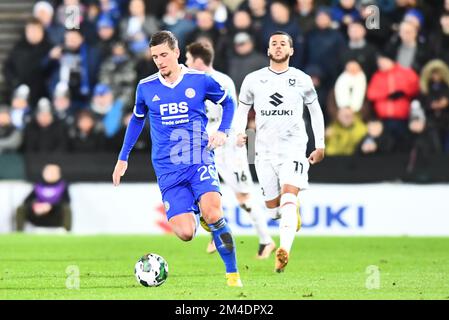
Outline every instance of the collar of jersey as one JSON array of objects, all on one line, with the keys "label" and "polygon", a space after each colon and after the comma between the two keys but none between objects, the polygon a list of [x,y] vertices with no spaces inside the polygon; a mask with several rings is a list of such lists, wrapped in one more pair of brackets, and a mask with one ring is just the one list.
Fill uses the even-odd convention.
[{"label": "collar of jersey", "polygon": [[182,80],[185,73],[186,74],[188,70],[187,67],[182,64],[180,64],[181,68],[181,72],[177,80],[173,83],[168,83],[161,74],[162,73],[158,72],[158,77],[162,85],[166,86],[167,87],[172,88],[176,87]]},{"label": "collar of jersey", "polygon": [[289,67],[283,71],[279,72],[277,72],[273,70],[269,67],[268,66],[268,70],[278,75],[282,74],[288,71],[289,69]]}]

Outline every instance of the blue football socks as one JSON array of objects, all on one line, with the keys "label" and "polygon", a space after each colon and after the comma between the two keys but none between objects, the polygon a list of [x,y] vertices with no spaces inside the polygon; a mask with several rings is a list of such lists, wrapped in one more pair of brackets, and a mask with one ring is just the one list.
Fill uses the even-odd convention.
[{"label": "blue football socks", "polygon": [[225,265],[226,269],[226,273],[232,273],[237,272],[236,251],[233,237],[231,231],[224,218],[220,218],[217,222],[213,224],[209,224],[216,247]]}]

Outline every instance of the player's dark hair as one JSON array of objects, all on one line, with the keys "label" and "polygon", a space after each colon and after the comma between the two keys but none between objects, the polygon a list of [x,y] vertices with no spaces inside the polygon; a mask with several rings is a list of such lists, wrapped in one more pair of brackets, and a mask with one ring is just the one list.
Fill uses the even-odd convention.
[{"label": "player's dark hair", "polygon": [[84,38],[84,36],[80,29],[66,29],[67,30],[64,32],[68,33],[68,32],[72,33],[76,33],[80,35],[80,36]]},{"label": "player's dark hair", "polygon": [[213,61],[214,57],[214,51],[210,44],[209,44],[205,42],[193,42],[187,46],[186,50],[192,55],[193,59],[197,59],[198,58],[202,59],[205,64],[209,66]]},{"label": "player's dark hair", "polygon": [[270,40],[272,36],[277,35],[283,35],[288,37],[288,40],[291,48],[292,47],[293,49],[293,40],[291,36],[286,32],[282,31],[277,31],[273,32],[270,36]]},{"label": "player's dark hair", "polygon": [[162,44],[167,43],[168,47],[172,50],[176,48],[178,48],[178,41],[174,34],[173,33],[169,31],[163,30],[164,31],[159,31],[153,34],[150,41],[149,46],[150,47],[156,46]]},{"label": "player's dark hair", "polygon": [[25,24],[26,25],[38,25],[42,27],[43,27],[43,26],[39,19],[35,18],[36,17],[32,17],[28,19],[27,20]]}]

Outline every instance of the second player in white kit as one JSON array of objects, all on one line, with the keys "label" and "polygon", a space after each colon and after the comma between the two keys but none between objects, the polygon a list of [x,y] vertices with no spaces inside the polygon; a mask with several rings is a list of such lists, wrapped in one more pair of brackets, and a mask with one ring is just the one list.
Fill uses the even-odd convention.
[{"label": "second player in white kit", "polygon": [[[275,32],[270,38],[268,53],[270,60],[270,66],[253,72],[246,76],[242,84],[239,96],[239,106],[234,119],[238,145],[244,146],[246,142],[246,128],[249,109],[253,107],[256,113],[255,124],[256,122],[255,160],[256,170],[267,208],[273,219],[280,219],[280,245],[276,252],[275,271],[282,272],[287,264],[295,235],[300,227],[300,218],[298,212],[298,191],[308,188],[308,175],[309,165],[321,161],[324,157],[324,119],[311,78],[300,70],[289,66],[289,60],[293,53],[293,40],[286,32]],[[307,159],[306,155],[306,148],[308,139],[303,118],[304,105],[308,107],[310,113],[315,142],[315,149]]]},{"label": "second player in white kit", "polygon": [[[226,143],[222,146],[214,150],[215,154],[215,164],[218,172],[225,184],[229,186],[235,194],[241,208],[248,213],[259,236],[259,249],[257,254],[257,258],[262,259],[267,259],[276,248],[273,240],[269,234],[267,226],[267,217],[261,212],[256,210],[252,204],[251,193],[254,188],[254,186],[248,162],[246,147],[238,147],[235,142],[237,138],[231,131]],[[237,98],[235,86],[230,77],[213,69],[212,65],[213,61],[213,50],[211,44],[203,42],[196,42],[187,46],[186,61],[187,66],[194,69],[206,72],[228,91],[229,94],[236,102]],[[222,114],[222,107],[210,101],[206,101],[206,110],[208,119],[208,123],[206,129],[209,134],[216,131],[221,122]],[[212,241],[206,251],[211,252],[216,251]]]},{"label": "second player in white kit", "polygon": [[[256,139],[255,143],[256,157],[256,168],[265,200],[271,200],[280,195],[282,185],[287,184],[303,189],[308,188],[308,175],[309,163],[306,157],[306,151],[308,139],[303,119],[303,105],[313,105],[318,100],[310,77],[298,69],[291,67],[283,72],[276,72],[267,67],[249,74],[243,82],[240,95],[240,103],[249,106],[254,105],[256,113]],[[319,116],[311,116],[317,148],[324,148],[324,142],[323,131],[318,129],[320,127]],[[312,110],[319,113],[322,109]]]}]

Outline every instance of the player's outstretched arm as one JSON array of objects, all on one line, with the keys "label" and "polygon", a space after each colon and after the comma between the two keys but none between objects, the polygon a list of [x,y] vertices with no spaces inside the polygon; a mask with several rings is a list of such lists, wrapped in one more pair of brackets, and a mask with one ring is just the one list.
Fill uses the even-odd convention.
[{"label": "player's outstretched arm", "polygon": [[127,161],[119,160],[118,160],[114,169],[113,175],[112,176],[113,180],[113,184],[114,186],[118,186],[120,183],[121,178],[125,173],[127,169],[128,163]]},{"label": "player's outstretched arm", "polygon": [[311,119],[311,123],[314,135],[315,143],[315,149],[310,155],[308,159],[310,164],[314,164],[318,163],[324,159],[324,150],[325,146],[324,133],[325,131],[324,118],[318,99],[312,83],[310,79],[310,90],[306,94],[305,99],[305,103],[308,107]]},{"label": "player's outstretched arm", "polygon": [[325,146],[324,139],[324,117],[317,99],[309,105],[308,104],[309,111],[311,118],[312,130],[313,128],[315,143],[315,149],[310,155],[308,159],[309,163],[313,165],[320,162],[324,159],[325,154],[324,150]]},{"label": "player's outstretched arm", "polygon": [[125,174],[127,167],[129,155],[141,133],[145,124],[145,117],[138,117],[134,114],[133,114],[127,128],[122,148],[121,150],[112,176],[114,185],[117,186],[119,185],[121,177]]}]

